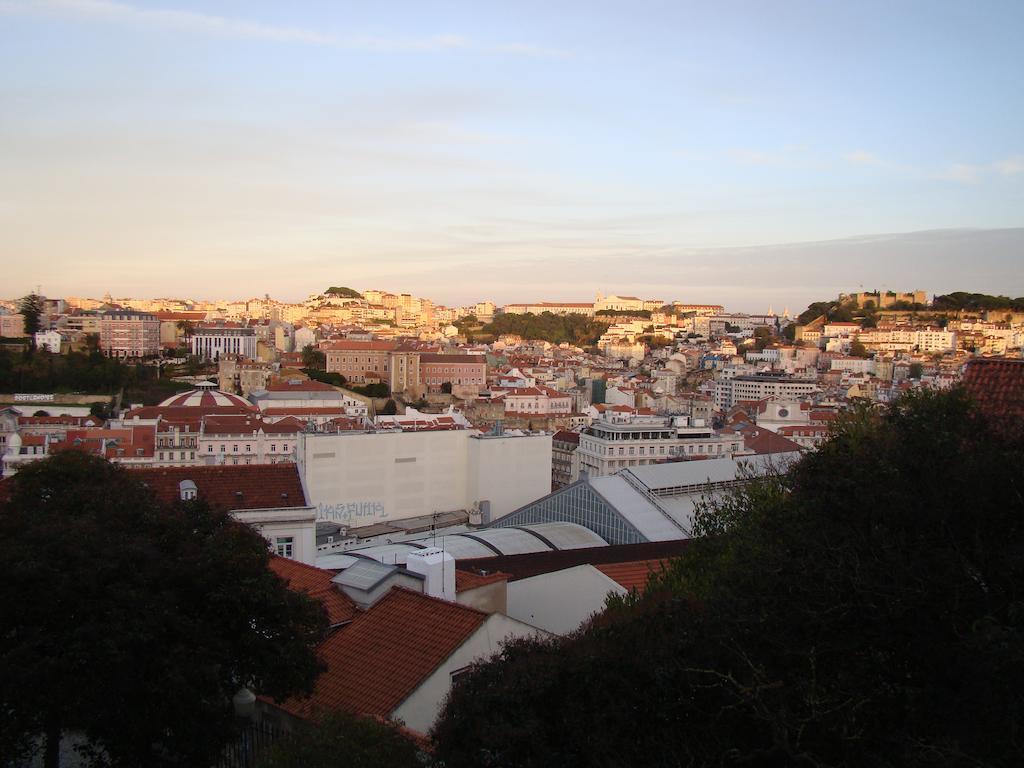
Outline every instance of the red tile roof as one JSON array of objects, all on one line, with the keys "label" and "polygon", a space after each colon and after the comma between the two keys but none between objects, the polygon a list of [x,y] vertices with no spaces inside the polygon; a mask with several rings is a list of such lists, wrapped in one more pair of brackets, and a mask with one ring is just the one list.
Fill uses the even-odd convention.
[{"label": "red tile roof", "polygon": [[635,589],[642,592],[646,586],[650,574],[659,572],[664,566],[667,561],[659,559],[602,564],[594,566],[607,576],[629,590]]},{"label": "red tile roof", "polygon": [[310,379],[282,378],[275,378],[268,382],[266,386],[266,390],[272,392],[327,392],[340,393],[338,388],[325,383]]},{"label": "red tile roof", "polygon": [[359,715],[389,716],[409,695],[486,621],[487,614],[464,606],[430,597],[396,586],[369,610],[326,639],[319,648],[320,657],[327,667],[318,679],[313,694],[305,699],[291,699],[282,704],[283,708],[301,717],[313,716],[319,712],[340,709]]},{"label": "red tile roof", "polygon": [[969,361],[963,379],[964,386],[973,399],[978,409],[988,417],[996,420],[1008,417],[1015,420],[1024,418],[1024,360],[997,358],[980,358]]},{"label": "red tile roof", "polygon": [[332,341],[321,346],[321,349],[325,351],[394,351],[398,349],[398,344],[388,341],[359,341],[347,340]]},{"label": "red tile roof", "polygon": [[280,577],[285,580],[292,590],[303,592],[322,603],[326,611],[329,623],[332,627],[352,621],[360,613],[355,603],[330,581],[336,573],[282,557],[272,556],[270,562],[271,569]]},{"label": "red tile roof", "polygon": [[486,366],[486,357],[482,355],[433,354],[427,353],[420,356],[420,361],[421,365],[428,364],[478,364]]},{"label": "red tile roof", "polygon": [[141,480],[149,486],[159,498],[169,503],[179,498],[179,484],[187,479],[194,482],[200,496],[213,506],[224,510],[290,508],[307,506],[297,466],[291,463],[277,464],[147,468],[133,469]]},{"label": "red tile roof", "polygon": [[456,569],[456,592],[459,593],[495,583],[508,581],[510,575],[500,572],[469,571],[469,570]]}]

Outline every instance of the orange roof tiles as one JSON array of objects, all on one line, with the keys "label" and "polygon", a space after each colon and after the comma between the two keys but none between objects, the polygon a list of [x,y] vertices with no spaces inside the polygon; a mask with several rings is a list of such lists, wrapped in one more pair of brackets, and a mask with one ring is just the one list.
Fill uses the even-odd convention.
[{"label": "orange roof tiles", "polygon": [[651,573],[658,573],[668,561],[660,559],[652,559],[617,563],[600,564],[595,566],[599,571],[629,590],[635,589],[643,592]]},{"label": "orange roof tiles", "polygon": [[456,569],[456,592],[459,593],[495,583],[508,581],[510,575],[500,572],[481,573],[481,572]]},{"label": "orange roof tiles", "polygon": [[271,556],[270,568],[280,577],[285,580],[292,590],[303,592],[322,603],[326,611],[329,623],[332,627],[352,621],[360,613],[354,602],[331,582],[334,572],[317,568],[297,561],[277,556]]},{"label": "orange roof tiles", "polygon": [[963,379],[964,386],[973,399],[978,409],[991,419],[1000,419],[1008,417],[1015,419],[1024,418],[1024,360],[997,358],[980,358],[969,361]]},{"label": "orange roof tiles", "polygon": [[301,717],[308,717],[322,711],[342,709],[357,715],[389,716],[427,677],[471,636],[487,620],[487,614],[464,606],[430,597],[396,586],[369,610],[326,639],[319,648],[320,657],[327,667],[318,679],[313,694],[305,699],[291,699],[282,704],[283,708]]},{"label": "orange roof tiles", "polygon": [[170,503],[179,498],[179,483],[186,480],[194,481],[200,496],[212,506],[225,510],[246,509],[275,509],[307,506],[297,466],[291,463],[258,465],[236,465],[153,468],[139,468],[131,470],[138,473],[137,477],[149,486],[160,499]]}]

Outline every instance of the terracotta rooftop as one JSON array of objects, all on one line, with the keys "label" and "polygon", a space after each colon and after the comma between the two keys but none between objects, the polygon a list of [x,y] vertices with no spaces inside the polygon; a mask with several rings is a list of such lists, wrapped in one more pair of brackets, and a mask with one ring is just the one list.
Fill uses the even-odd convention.
[{"label": "terracotta rooftop", "polygon": [[635,589],[642,592],[646,586],[650,574],[659,572],[668,561],[661,559],[651,559],[617,563],[598,564],[596,568],[610,578],[629,590]]},{"label": "terracotta rooftop", "polygon": [[195,483],[200,497],[205,499],[211,506],[225,510],[290,508],[307,506],[297,466],[291,462],[278,464],[145,468],[133,469],[137,476],[153,490],[157,497],[169,504],[180,497],[179,483],[188,479]]},{"label": "terracotta rooftop", "polygon": [[354,602],[331,582],[336,573],[278,556],[271,556],[270,568],[289,585],[292,590],[304,592],[322,603],[326,611],[329,623],[332,627],[350,622],[358,615],[359,611]]},{"label": "terracotta rooftop", "polygon": [[509,575],[501,572],[491,571],[473,571],[460,569],[456,569],[455,573],[456,577],[456,592],[459,593],[495,583],[506,581],[509,579]]},{"label": "terracotta rooftop", "polygon": [[963,379],[963,385],[974,401],[978,409],[994,420],[1007,418],[1018,419],[1024,418],[1024,360],[999,358],[973,359],[968,363]]},{"label": "terracotta rooftop", "polygon": [[430,597],[396,586],[369,610],[329,637],[320,645],[319,654],[327,668],[318,679],[313,694],[305,699],[291,699],[282,704],[283,708],[301,717],[310,717],[321,711],[340,709],[359,715],[389,716],[439,665],[468,639],[487,619],[487,614],[464,606]]},{"label": "terracotta rooftop", "polygon": [[339,393],[338,388],[325,383],[310,379],[288,378],[275,378],[267,383],[265,390],[272,392],[326,392]]}]

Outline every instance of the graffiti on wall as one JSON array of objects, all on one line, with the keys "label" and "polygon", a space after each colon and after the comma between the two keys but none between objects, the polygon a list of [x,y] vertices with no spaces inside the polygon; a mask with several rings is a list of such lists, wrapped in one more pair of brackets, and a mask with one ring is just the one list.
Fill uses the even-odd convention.
[{"label": "graffiti on wall", "polygon": [[343,501],[335,503],[327,504],[322,502],[317,505],[317,519],[346,524],[370,524],[373,520],[385,517],[385,505],[378,501],[365,501],[347,502]]}]

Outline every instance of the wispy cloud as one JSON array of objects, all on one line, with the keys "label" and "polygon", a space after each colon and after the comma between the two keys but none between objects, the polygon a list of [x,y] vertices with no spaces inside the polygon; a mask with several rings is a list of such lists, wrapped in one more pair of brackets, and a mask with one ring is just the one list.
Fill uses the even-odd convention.
[{"label": "wispy cloud", "polygon": [[865,166],[875,166],[882,165],[882,161],[872,152],[865,150],[854,150],[843,155],[844,159],[851,164]]},{"label": "wispy cloud", "polygon": [[337,44],[334,37],[311,29],[270,25],[248,20],[187,11],[163,9],[145,9],[133,5],[105,0],[28,0],[28,2],[0,2],[0,11],[11,13],[34,11],[52,15],[70,16],[102,21],[189,32],[275,41],[323,45]]},{"label": "wispy cloud", "polygon": [[0,14],[17,14],[34,13],[193,33],[282,42],[328,46],[384,52],[435,52],[459,50],[503,54],[536,58],[566,58],[571,55],[566,51],[524,42],[491,43],[473,40],[456,34],[440,34],[423,37],[394,37],[361,35],[341,36],[307,28],[275,25],[245,19],[172,9],[151,9],[112,0],[0,0]]},{"label": "wispy cloud", "polygon": [[933,176],[938,179],[970,184],[977,183],[996,174],[1004,176],[1011,176],[1024,173],[1024,154],[1017,154],[989,164],[971,164],[959,163],[951,165]]},{"label": "wispy cloud", "polygon": [[980,181],[984,171],[983,167],[978,165],[959,163],[949,165],[949,166],[935,175],[937,179],[968,184],[975,184]]},{"label": "wispy cloud", "polygon": [[1001,161],[994,163],[993,167],[999,173],[1003,175],[1014,175],[1024,173],[1024,154],[1019,154],[1007,158]]}]

